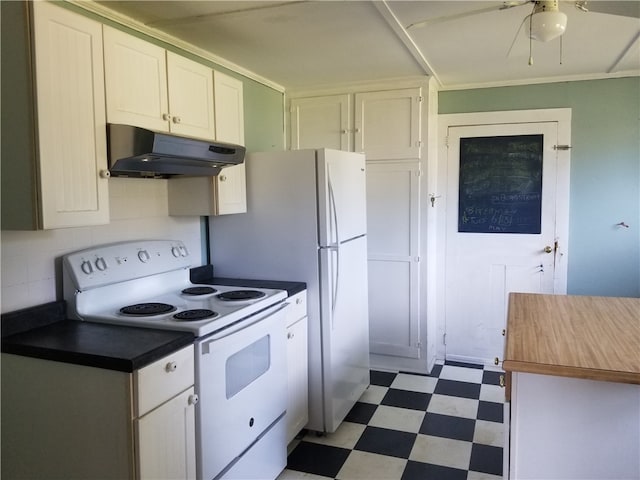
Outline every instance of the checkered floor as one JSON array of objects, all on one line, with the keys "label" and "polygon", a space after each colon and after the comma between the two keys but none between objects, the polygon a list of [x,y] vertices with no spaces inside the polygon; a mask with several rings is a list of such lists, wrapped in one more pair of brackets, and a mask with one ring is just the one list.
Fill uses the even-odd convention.
[{"label": "checkered floor", "polygon": [[445,365],[436,365],[429,376],[404,373],[371,371],[371,385],[335,433],[323,436],[308,432],[289,454],[287,467],[277,480],[306,479],[331,479],[460,480],[499,480],[502,474],[503,432],[503,405],[504,391],[499,385],[500,372],[487,370],[480,366],[446,361]]}]

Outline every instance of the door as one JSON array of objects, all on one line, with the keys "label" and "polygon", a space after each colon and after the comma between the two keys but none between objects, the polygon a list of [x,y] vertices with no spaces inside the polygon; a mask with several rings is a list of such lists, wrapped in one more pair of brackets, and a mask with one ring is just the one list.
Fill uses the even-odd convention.
[{"label": "door", "polygon": [[[366,235],[346,242],[334,247],[320,249],[320,289],[322,320],[322,360],[324,396],[324,432],[334,432],[357,401],[369,384],[369,332],[367,290],[367,244]],[[312,425],[311,429],[321,429]]]},{"label": "door", "polygon": [[[249,325],[229,328],[196,342],[196,382],[199,398],[197,417],[199,429],[197,433],[197,478],[213,479],[237,457],[241,454],[286,411],[287,398],[286,335],[286,310],[288,303],[272,306],[245,321]],[[286,446],[283,441],[282,449],[283,461],[286,454]]]},{"label": "door", "polygon": [[359,93],[355,95],[355,146],[354,151],[365,152],[368,160],[417,159],[421,158],[421,127],[422,89],[418,87],[405,89]]},{"label": "door", "polygon": [[557,293],[554,283],[556,264],[562,260],[559,249],[567,239],[559,236],[556,222],[558,122],[541,122],[535,123],[479,125],[475,126],[449,126],[448,133],[446,243],[446,285],[445,290],[446,358],[485,363],[503,355],[503,337],[501,333],[506,326],[508,292]]},{"label": "door", "polygon": [[319,246],[330,246],[366,234],[366,179],[364,155],[333,150],[322,149],[317,151],[317,167],[319,226]]},{"label": "door", "polygon": [[367,167],[367,214],[370,336],[371,353],[410,358],[420,358],[419,332],[420,290],[419,228],[420,224],[420,170],[418,162],[393,162],[369,163]]},{"label": "door", "polygon": [[291,149],[330,148],[347,151],[351,151],[351,119],[350,94],[295,99],[291,99]]}]

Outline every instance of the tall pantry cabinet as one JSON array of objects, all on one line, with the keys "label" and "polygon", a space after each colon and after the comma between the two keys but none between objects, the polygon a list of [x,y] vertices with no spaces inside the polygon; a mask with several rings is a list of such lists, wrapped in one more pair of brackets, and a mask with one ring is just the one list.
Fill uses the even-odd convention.
[{"label": "tall pantry cabinet", "polygon": [[339,92],[328,95],[307,95],[291,98],[290,107],[291,149],[299,149],[324,147],[365,153],[367,161],[367,214],[369,289],[370,344],[373,366],[403,367],[418,370],[426,370],[426,324],[425,305],[420,302],[422,280],[425,270],[421,262],[421,227],[423,223],[421,203],[421,180],[426,158],[423,141],[429,90],[428,82],[411,82],[400,88],[360,88],[356,91]]},{"label": "tall pantry cabinet", "polygon": [[103,49],[101,24],[47,2],[2,2],[2,229],[48,229],[109,223],[108,179],[106,151],[105,98],[103,79]]}]

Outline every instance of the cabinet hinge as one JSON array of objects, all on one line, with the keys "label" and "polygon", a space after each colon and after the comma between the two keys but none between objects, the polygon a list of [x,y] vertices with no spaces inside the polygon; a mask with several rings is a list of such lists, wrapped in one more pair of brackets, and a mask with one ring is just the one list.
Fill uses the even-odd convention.
[{"label": "cabinet hinge", "polygon": [[416,256],[415,258],[414,256],[414,260],[417,264],[418,263],[421,261],[421,257],[420,256]]},{"label": "cabinet hinge", "polygon": [[448,134],[445,138],[445,145],[448,149],[449,145],[449,138]]},{"label": "cabinet hinge", "polygon": [[418,341],[416,345],[416,346],[419,350],[422,346],[421,341]]},{"label": "cabinet hinge", "polygon": [[415,174],[416,174],[417,177],[420,177],[422,174],[421,170],[416,170]]},{"label": "cabinet hinge", "polygon": [[417,97],[417,101],[420,103],[424,102],[423,101],[423,95],[422,97],[421,95]]},{"label": "cabinet hinge", "polygon": [[443,336],[443,344],[446,345],[446,333],[444,333]]},{"label": "cabinet hinge", "polygon": [[423,141],[419,140],[416,143],[416,145],[419,149],[422,145],[422,142]]}]

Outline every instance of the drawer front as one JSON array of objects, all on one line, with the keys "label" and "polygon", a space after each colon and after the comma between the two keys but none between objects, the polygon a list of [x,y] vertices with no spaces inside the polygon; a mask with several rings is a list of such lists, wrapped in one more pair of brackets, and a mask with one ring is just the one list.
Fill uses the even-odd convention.
[{"label": "drawer front", "polygon": [[286,324],[288,328],[290,326],[301,318],[307,315],[307,294],[306,290],[305,290],[290,297],[286,300],[290,305],[288,310]]},{"label": "drawer front", "polygon": [[135,415],[140,416],[185,390],[194,384],[194,348],[192,344],[184,348],[134,372],[135,390],[136,394]]}]

